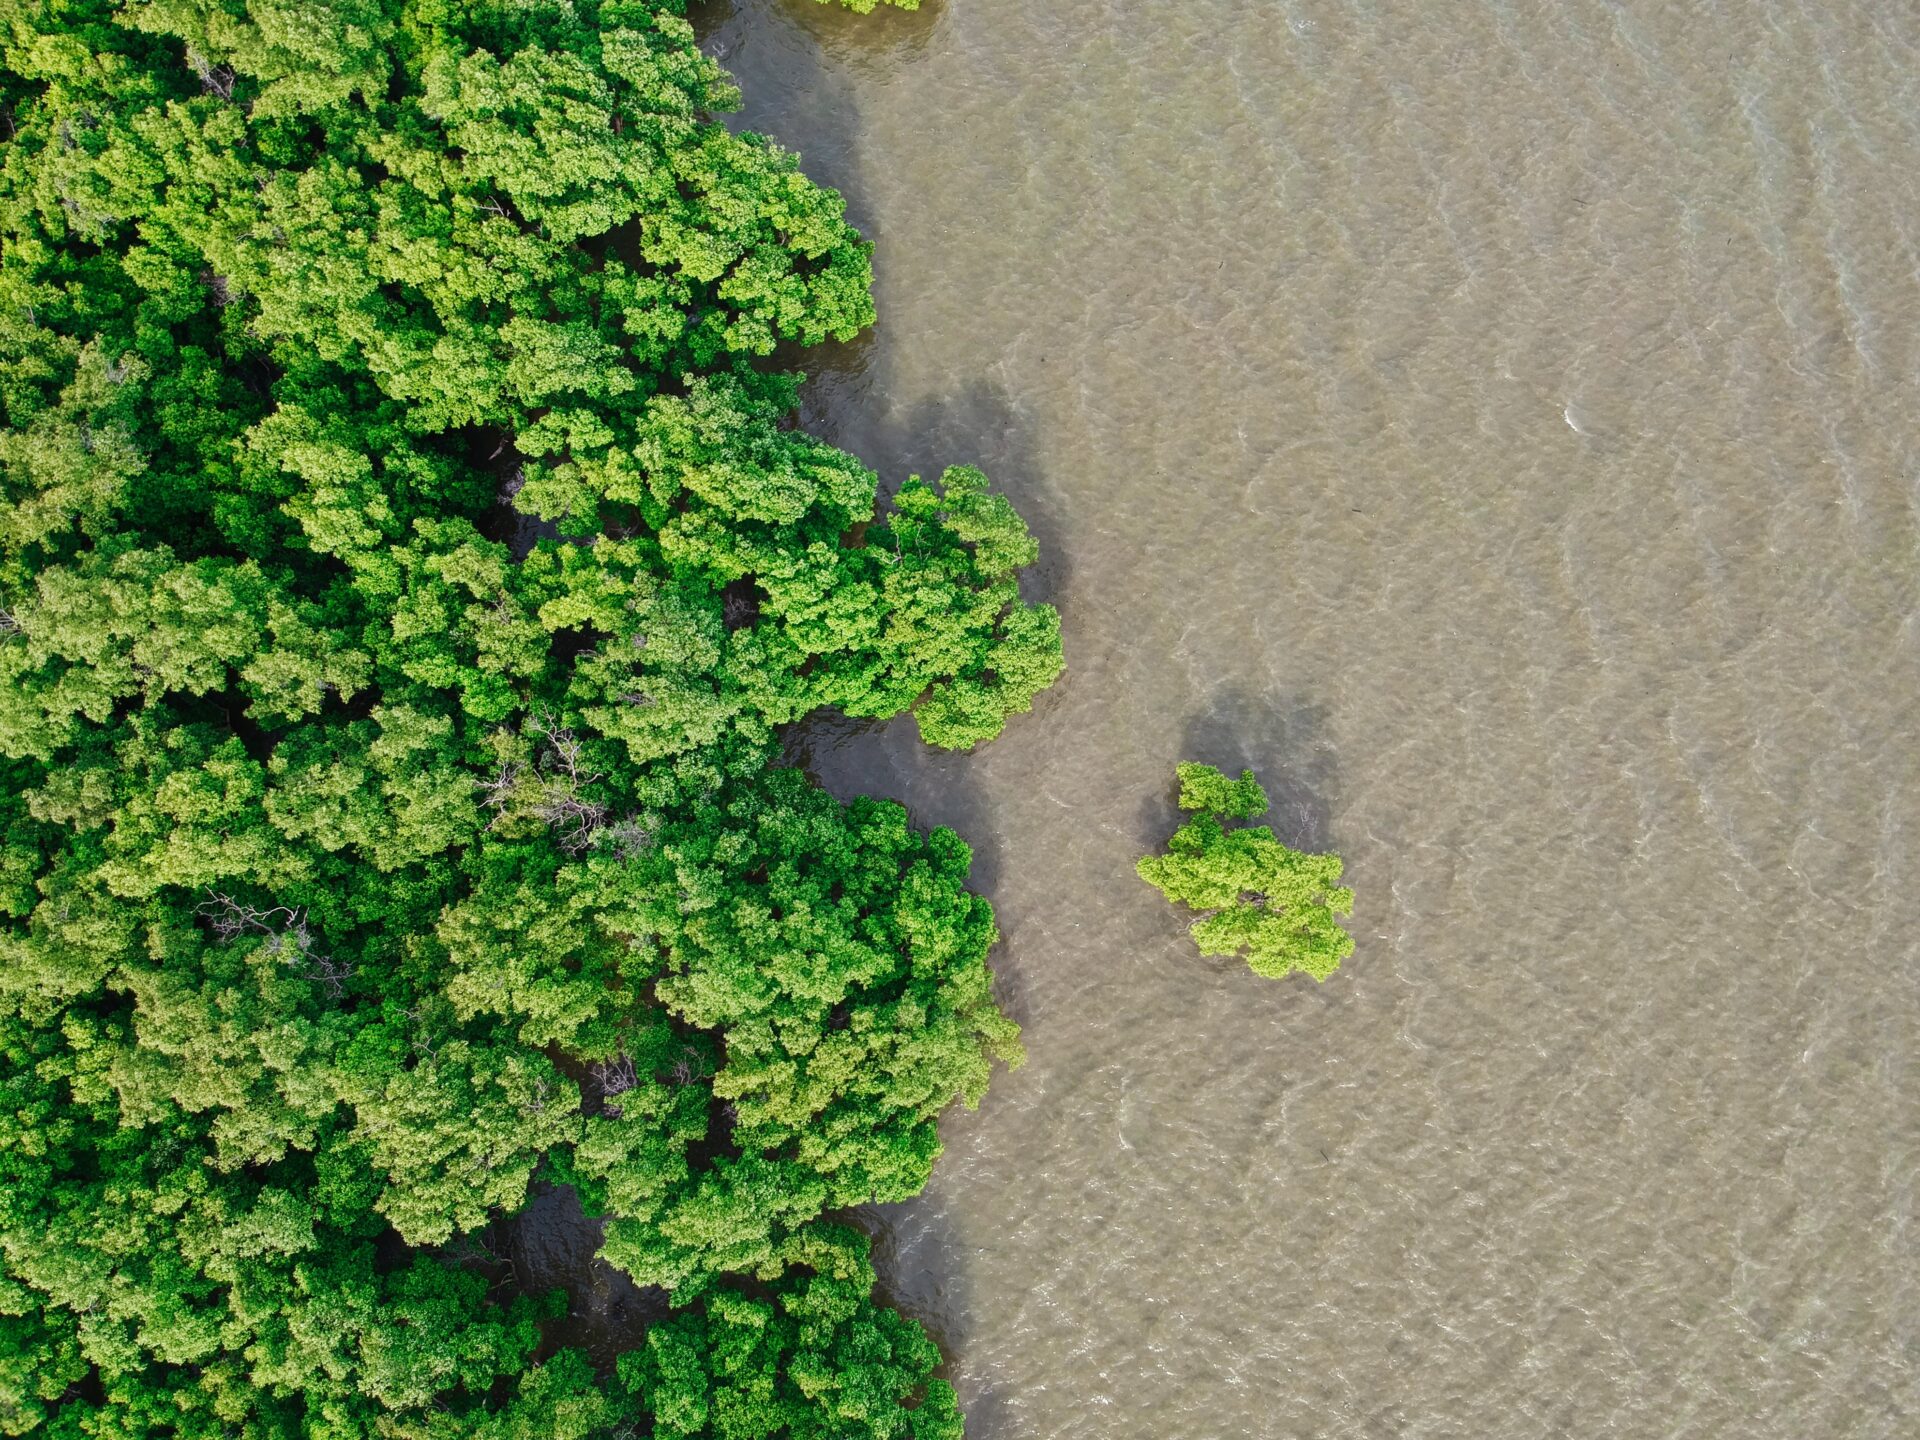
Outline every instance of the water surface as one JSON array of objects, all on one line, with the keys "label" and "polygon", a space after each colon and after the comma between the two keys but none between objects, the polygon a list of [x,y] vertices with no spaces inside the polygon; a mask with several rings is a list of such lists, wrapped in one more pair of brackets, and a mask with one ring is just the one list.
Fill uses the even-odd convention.
[{"label": "water surface", "polygon": [[[981,462],[1031,515],[1048,551],[1031,588],[1064,611],[1070,676],[977,756],[930,756],[906,726],[815,725],[799,746],[834,790],[891,794],[969,836],[1007,937],[996,963],[1032,1058],[955,1124],[927,1195],[877,1214],[887,1285],[946,1346],[975,1440],[1186,1440],[1190,1437],[1898,1437],[1920,1432],[1920,1273],[1913,1262],[1920,1020],[1920,774],[1914,742],[1920,435],[1912,387],[1920,350],[1920,13],[1904,2],[957,0],[859,19],[800,0],[733,0],[696,17],[748,96],[743,121],[796,147],[877,243],[878,332],[813,363],[807,421],[887,475]],[[1334,980],[1273,983],[1195,954],[1176,915],[1130,869],[1174,824],[1170,767],[1181,757],[1255,767],[1277,798],[1281,836],[1348,856],[1359,949]]]}]

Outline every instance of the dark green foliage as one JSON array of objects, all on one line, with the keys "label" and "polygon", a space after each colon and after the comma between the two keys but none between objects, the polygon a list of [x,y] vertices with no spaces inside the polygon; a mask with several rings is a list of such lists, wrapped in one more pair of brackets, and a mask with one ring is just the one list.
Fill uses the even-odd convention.
[{"label": "dark green foliage", "polygon": [[870,1300],[874,1277],[864,1238],[840,1226],[817,1226],[790,1248],[796,1270],[750,1293],[730,1286],[714,1291],[696,1308],[650,1330],[644,1349],[622,1358],[620,1371],[646,1403],[660,1440],[959,1440],[963,1429],[951,1385],[932,1376],[940,1354],[920,1326]]},{"label": "dark green foliage", "polygon": [[[880,801],[842,805],[772,762],[776,729],[826,705],[869,717],[913,711],[928,742],[962,749],[992,737],[1061,671],[1058,616],[1017,595],[1034,541],[977,470],[907,480],[886,507],[864,465],[790,425],[798,377],[764,369],[776,345],[849,337],[872,321],[867,246],[788,154],[712,119],[736,97],[671,0],[534,0],[510,6],[415,0],[15,0],[0,41],[0,1175],[0,1432],[68,1437],[597,1437],[651,1425],[657,1435],[951,1437],[959,1421],[919,1327],[872,1303],[864,1247],[820,1222],[823,1211],[916,1192],[938,1152],[935,1118],[1020,1050],[990,994],[991,910],[966,890],[967,847]],[[541,1341],[554,1307],[471,1260],[477,1238],[545,1183],[572,1183],[607,1224],[606,1254],[678,1307],[614,1380]],[[510,543],[538,518],[564,537]]]},{"label": "dark green foliage", "polygon": [[1203,913],[1190,927],[1203,955],[1244,955],[1252,971],[1276,979],[1298,970],[1322,981],[1353,951],[1354,941],[1336,920],[1352,913],[1353,891],[1337,885],[1344,865],[1336,854],[1305,854],[1279,843],[1268,826],[1225,828],[1222,819],[1252,819],[1267,811],[1267,797],[1249,770],[1236,781],[1205,764],[1179,764],[1180,808],[1196,813],[1170,837],[1167,854],[1140,859],[1137,873],[1171,900]]},{"label": "dark green foliage", "polygon": [[703,1084],[728,1109],[728,1143],[740,1153],[696,1175],[684,1164],[684,1150],[708,1137],[705,1114],[678,1122],[681,1154],[668,1160],[643,1199],[630,1144],[636,1104],[662,1117],[686,1113],[673,1094],[677,1078],[644,1078],[617,1098],[618,1119],[591,1118],[580,1164],[605,1181],[613,1214],[606,1254],[636,1278],[673,1289],[714,1269],[759,1271],[776,1262],[782,1236],[823,1209],[908,1198],[924,1185],[939,1148],[934,1119],[954,1098],[977,1104],[994,1058],[1019,1063],[1018,1029],[993,1004],[985,955],[997,937],[989,906],[963,889],[971,854],[951,831],[915,832],[898,804],[861,799],[844,807],[791,771],[775,771],[764,786],[741,787],[718,812],[704,810],[661,826],[655,845],[628,865],[638,927],[655,936],[660,950],[652,990],[674,1020],[722,1042],[724,1057]]}]

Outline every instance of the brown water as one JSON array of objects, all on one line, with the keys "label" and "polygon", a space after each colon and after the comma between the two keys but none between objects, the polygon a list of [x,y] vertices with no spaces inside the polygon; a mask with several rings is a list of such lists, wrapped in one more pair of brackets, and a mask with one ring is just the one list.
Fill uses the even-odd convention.
[{"label": "brown water", "polygon": [[[1071,674],[1003,739],[974,757],[931,757],[904,726],[815,726],[801,746],[835,790],[892,794],[969,836],[1007,937],[996,963],[1033,1058],[957,1124],[927,1195],[879,1214],[888,1284],[946,1345],[976,1440],[1229,1437],[1897,1437],[1920,1433],[1920,1270],[1914,1260],[1920,1022],[1920,773],[1914,741],[1920,500],[1920,8],[1835,1],[936,0],[916,15],[848,16],[803,0],[737,0],[698,17],[748,96],[745,120],[797,148],[878,243],[878,333],[815,364],[809,422],[887,473],[981,461],[1033,518],[1048,551],[1035,589],[1063,608]],[[1173,762],[1252,763],[1278,797],[1282,836],[1348,856],[1359,949],[1333,981],[1272,983],[1195,954],[1178,918],[1130,869],[1170,829]]]}]

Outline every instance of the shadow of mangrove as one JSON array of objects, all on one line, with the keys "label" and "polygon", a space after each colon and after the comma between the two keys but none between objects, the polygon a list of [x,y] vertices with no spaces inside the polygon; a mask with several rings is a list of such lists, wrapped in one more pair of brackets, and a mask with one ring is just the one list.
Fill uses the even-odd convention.
[{"label": "shadow of mangrove", "polygon": [[[772,364],[806,373],[797,419],[805,430],[855,455],[878,475],[883,504],[912,473],[935,479],[950,464],[977,465],[1014,502],[1040,543],[1040,560],[1021,578],[1022,597],[1068,610],[1072,572],[1063,532],[1064,507],[1046,480],[1031,418],[1002,386],[970,378],[946,391],[903,400],[898,353],[883,309],[877,327],[847,342],[781,349]],[[909,83],[910,65],[944,23],[940,0],[928,0],[914,13],[885,8],[863,17],[813,0],[708,0],[690,13],[704,47],[734,74],[745,102],[728,124],[760,133],[798,155],[809,177],[842,192],[850,219],[876,247],[876,264],[890,264],[875,195],[862,169],[863,133],[855,80]],[[785,729],[781,755],[842,801],[865,794],[897,800],[919,827],[949,826],[972,848],[969,887],[992,900],[1006,862],[1004,838],[979,775],[984,755],[937,751],[923,744],[910,715],[882,722],[823,712]],[[878,1297],[925,1325],[947,1358],[965,1350],[973,1299],[962,1246],[938,1203],[911,1201],[899,1206],[861,1207],[852,1218],[873,1238]],[[988,1440],[1003,1428],[991,1391],[968,1397],[968,1434]],[[1015,1021],[1027,1022],[1025,999],[1002,964],[994,991]]]},{"label": "shadow of mangrove", "polygon": [[731,129],[758,133],[798,156],[810,179],[838,190],[847,201],[847,218],[871,240],[873,215],[861,176],[859,115],[851,76],[883,69],[890,73],[925,47],[942,22],[941,0],[926,0],[916,12],[884,5],[866,17],[818,0],[696,0],[687,13],[701,49],[729,70],[741,92],[741,108],[724,118]]},{"label": "shadow of mangrove", "polygon": [[[1043,476],[1031,426],[1000,386],[976,381],[951,395],[928,397],[907,410],[903,419],[828,414],[814,432],[858,456],[881,476],[884,496],[913,474],[933,477],[952,464],[977,464],[1016,505],[1040,544],[1040,558],[1020,579],[1025,600],[1056,604],[1067,616],[1073,569],[1062,536],[1060,507]],[[787,730],[783,755],[842,800],[864,793],[898,799],[921,826],[944,825],[958,832],[974,850],[970,885],[990,898],[1001,880],[1005,858],[1002,842],[978,782],[978,770],[992,744],[962,753],[937,750],[922,743],[910,714],[883,721],[852,719],[836,712],[821,712]],[[881,385],[887,351],[883,344],[863,351],[870,381]],[[1015,716],[1010,727],[1033,724],[1033,716]]]},{"label": "shadow of mangrove", "polygon": [[[1270,825],[1276,838],[1295,849],[1322,851],[1330,847],[1331,800],[1337,775],[1336,756],[1327,734],[1327,708],[1300,697],[1264,695],[1233,684],[1216,689],[1203,708],[1189,715],[1183,729],[1179,760],[1209,763],[1232,777],[1251,769],[1269,797],[1269,810],[1259,823]],[[1145,842],[1159,845],[1183,817],[1177,806],[1178,781],[1170,775],[1165,791],[1144,801],[1140,817]]]}]

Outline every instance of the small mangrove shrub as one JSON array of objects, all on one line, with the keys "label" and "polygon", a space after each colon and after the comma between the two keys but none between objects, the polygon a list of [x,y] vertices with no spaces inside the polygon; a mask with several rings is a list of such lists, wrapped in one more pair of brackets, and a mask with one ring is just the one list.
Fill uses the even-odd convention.
[{"label": "small mangrove shrub", "polygon": [[1244,955],[1253,973],[1276,979],[1297,971],[1323,981],[1354,949],[1354,940],[1336,921],[1352,913],[1353,890],[1338,885],[1344,864],[1338,855],[1298,852],[1277,840],[1268,826],[1241,825],[1230,829],[1222,822],[1252,820],[1267,812],[1269,800],[1249,769],[1234,781],[1213,766],[1190,762],[1177,765],[1180,809],[1194,813],[1171,837],[1165,854],[1144,856],[1136,865],[1138,874],[1170,900],[1200,913],[1190,928],[1203,956]]}]

